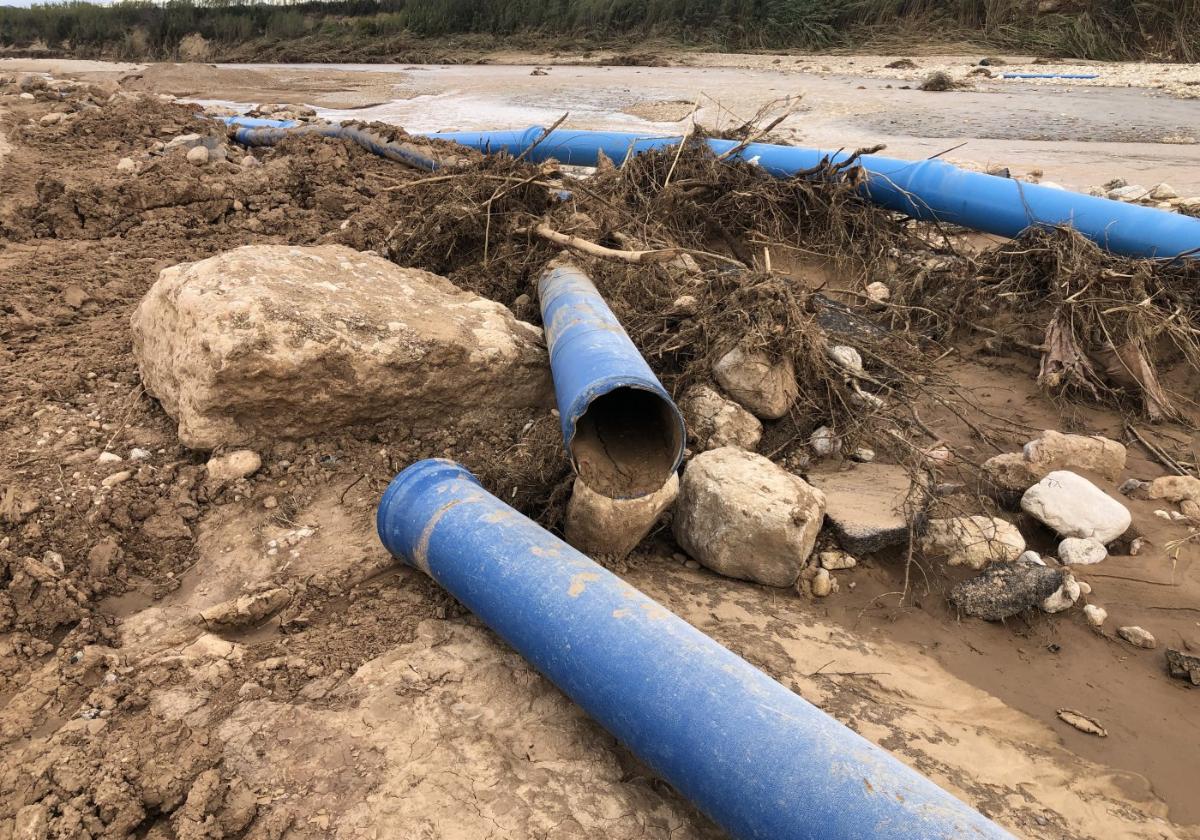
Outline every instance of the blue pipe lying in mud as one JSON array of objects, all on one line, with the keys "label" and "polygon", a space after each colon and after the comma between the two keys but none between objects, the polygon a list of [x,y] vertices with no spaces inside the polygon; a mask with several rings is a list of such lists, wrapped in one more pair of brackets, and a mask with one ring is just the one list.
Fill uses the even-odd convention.
[{"label": "blue pipe lying in mud", "polygon": [[380,539],[391,554],[430,575],[673,787],[739,840],[948,840],[1013,838],[1006,832],[888,754],[838,722],[487,492],[465,468],[447,460],[424,460],[405,469],[384,492],[376,517]]},{"label": "blue pipe lying in mud", "polygon": [[659,490],[682,462],[686,437],[682,415],[587,275],[569,262],[551,265],[539,279],[538,290],[565,447],[578,474],[592,490],[613,498],[636,498]]},{"label": "blue pipe lying in mud", "polygon": [[[876,203],[918,219],[950,223],[1011,238],[1033,226],[1071,226],[1100,246],[1119,254],[1142,258],[1173,258],[1186,253],[1200,259],[1200,219],[1168,212],[960,169],[941,160],[909,161],[866,154],[858,159],[866,173],[865,194]],[[527,153],[528,158],[539,162],[551,158],[568,165],[595,166],[600,152],[619,164],[630,155],[677,145],[682,140],[679,136],[649,137],[633,133],[558,129],[549,132],[536,147],[530,148],[546,131],[538,126],[526,130],[466,131],[426,135],[454,141],[485,152]],[[835,163],[847,160],[850,154],[753,142],[730,157],[754,162],[776,177],[788,177],[815,169],[825,158]],[[736,141],[709,139],[707,143],[717,155],[740,146]]]},{"label": "blue pipe lying in mud", "polygon": [[234,139],[245,146],[273,146],[286,137],[298,134],[314,134],[326,137],[351,140],[374,154],[409,166],[428,171],[434,171],[448,164],[429,154],[426,150],[408,143],[397,141],[386,141],[369,132],[357,127],[337,124],[303,124],[287,120],[273,120],[238,116],[222,118],[234,131]]}]

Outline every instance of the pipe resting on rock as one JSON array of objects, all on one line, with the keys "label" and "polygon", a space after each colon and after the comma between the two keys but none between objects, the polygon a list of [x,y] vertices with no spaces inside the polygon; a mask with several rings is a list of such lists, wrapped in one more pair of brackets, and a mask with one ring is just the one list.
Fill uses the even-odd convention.
[{"label": "pipe resting on rock", "polygon": [[[1111,252],[1139,258],[1174,258],[1184,254],[1200,259],[1200,218],[964,170],[938,159],[910,161],[875,155],[863,155],[857,159],[866,175],[863,193],[875,203],[918,219],[952,224],[1011,238],[1032,227],[1069,226]],[[537,126],[525,130],[465,131],[425,135],[453,141],[487,153],[522,154],[537,163],[551,158],[568,165],[595,166],[600,152],[619,164],[631,155],[678,145],[683,139],[678,136],[646,136],[633,133],[558,129],[548,132]],[[730,140],[708,139],[707,143],[715,154],[754,163],[776,177],[789,177],[816,168],[824,161],[845,162],[850,153],[762,143],[743,144]]]},{"label": "pipe resting on rock", "polygon": [[424,460],[407,467],[385,491],[376,514],[379,537],[389,553],[432,577],[674,788],[738,840],[1013,840],[1011,835],[883,750],[849,729],[487,492],[465,468],[447,460]]},{"label": "pipe resting on rock", "polygon": [[611,498],[638,498],[659,490],[682,463],[686,438],[683,416],[584,271],[567,261],[549,265],[538,282],[538,292],[565,447],[580,478],[594,491]]}]

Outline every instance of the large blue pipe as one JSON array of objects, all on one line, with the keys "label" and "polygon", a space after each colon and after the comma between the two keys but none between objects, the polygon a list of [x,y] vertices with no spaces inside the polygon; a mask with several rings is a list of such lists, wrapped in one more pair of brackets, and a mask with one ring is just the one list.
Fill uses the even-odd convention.
[{"label": "large blue pipe", "polygon": [[408,467],[387,487],[377,512],[380,540],[392,555],[429,574],[650,767],[738,840],[998,840],[1012,836],[885,752],[841,724],[484,490],[467,470],[448,460],[425,460]]},{"label": "large blue pipe", "polygon": [[[1142,258],[1173,258],[1186,253],[1200,258],[1200,218],[1193,217],[969,171],[938,160],[909,161],[866,154],[858,159],[867,175],[864,193],[877,204],[922,220],[949,223],[1012,238],[1031,227],[1068,225],[1111,252]],[[600,152],[619,163],[632,154],[674,146],[682,141],[679,136],[649,137],[633,133],[557,129],[548,133],[535,148],[529,149],[546,131],[539,126],[524,130],[450,132],[432,135],[487,152],[527,153],[535,162],[552,158],[569,165],[595,165]],[[753,142],[730,157],[755,162],[772,175],[785,178],[816,167],[824,160],[844,162],[850,154]],[[708,139],[709,147],[718,155],[739,146],[736,141]]]},{"label": "large blue pipe", "polygon": [[644,496],[661,488],[682,461],[686,437],[682,415],[587,275],[571,263],[559,263],[547,268],[538,282],[539,297],[565,447],[580,477],[595,491],[617,499]]}]

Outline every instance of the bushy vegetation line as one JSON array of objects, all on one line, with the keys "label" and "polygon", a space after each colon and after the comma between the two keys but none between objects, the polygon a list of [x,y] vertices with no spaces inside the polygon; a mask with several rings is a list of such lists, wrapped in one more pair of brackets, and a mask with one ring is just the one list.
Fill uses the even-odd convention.
[{"label": "bushy vegetation line", "polygon": [[[978,44],[1068,57],[1106,59],[1145,57],[1185,61],[1200,61],[1200,0],[1061,0],[1054,11],[1038,13],[1036,0],[311,0],[292,4],[240,3],[227,0],[126,0],[104,7],[79,1],[22,8],[0,7],[0,48],[43,49],[77,55],[160,59],[228,56],[255,42],[263,45],[305,41],[326,46],[353,45],[356,53],[386,57],[405,41],[463,35],[521,38],[524,44],[565,39],[571,45],[612,45],[635,37],[735,51],[763,49],[815,50],[881,44],[911,36],[971,41]],[[211,56],[189,54],[207,48]]]}]

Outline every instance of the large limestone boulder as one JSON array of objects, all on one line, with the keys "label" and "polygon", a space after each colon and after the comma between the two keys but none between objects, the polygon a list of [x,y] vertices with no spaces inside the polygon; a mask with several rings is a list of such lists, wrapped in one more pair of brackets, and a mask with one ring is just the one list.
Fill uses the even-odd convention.
[{"label": "large limestone boulder", "polygon": [[548,362],[540,329],[517,320],[504,306],[458,289],[442,277],[339,246],[248,246],[164,270],[132,315],[134,350],[146,388],[178,422],[181,442],[202,449],[304,436],[342,426],[388,419],[419,427],[486,420],[498,411],[553,404]]},{"label": "large limestone boulder", "polygon": [[710,569],[724,575],[777,587],[793,586],[811,553],[824,519],[825,499],[822,492],[761,456],[728,446],[697,455],[686,467],[672,525],[677,542],[691,556]]},{"label": "large limestone boulder", "polygon": [[1130,526],[1132,518],[1128,509],[1117,500],[1109,496],[1085,478],[1072,472],[1059,470],[1050,473],[1037,484],[1027,490],[1021,500],[1021,508],[1063,537],[1090,539],[1106,544],[1121,536]]},{"label": "large limestone boulder", "polygon": [[689,432],[696,442],[698,449],[705,450],[733,446],[753,451],[761,440],[763,426],[756,417],[735,402],[728,400],[711,388],[697,384],[688,390],[679,404]]}]

